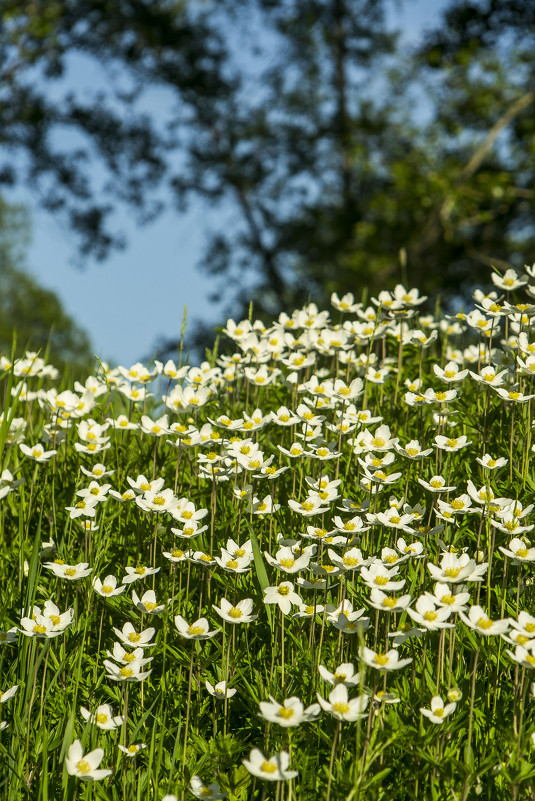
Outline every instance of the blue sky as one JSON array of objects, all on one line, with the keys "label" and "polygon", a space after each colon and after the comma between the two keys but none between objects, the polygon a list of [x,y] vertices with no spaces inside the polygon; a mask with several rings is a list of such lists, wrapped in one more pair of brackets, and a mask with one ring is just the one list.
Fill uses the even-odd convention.
[{"label": "blue sky", "polygon": [[[216,324],[220,318],[224,303],[209,303],[210,279],[195,269],[210,231],[227,225],[230,212],[208,210],[201,202],[192,203],[184,215],[170,209],[149,226],[137,227],[126,210],[118,212],[117,222],[129,241],[125,251],[113,253],[103,264],[91,263],[82,272],[71,265],[77,249],[74,237],[51,216],[35,206],[30,190],[21,188],[6,198],[26,203],[33,213],[33,241],[28,252],[27,266],[40,283],[56,292],[68,313],[88,332],[95,352],[100,358],[127,365],[151,354],[159,337],[170,338],[179,336],[184,306],[191,324],[196,317]],[[391,10],[391,26],[402,29],[405,42],[415,41],[424,29],[436,23],[442,9],[447,5],[446,0],[409,0]],[[74,64],[69,80],[87,81],[87,65],[81,59]],[[148,95],[148,107],[156,112],[166,101],[164,93],[155,91]],[[92,68],[91,83],[97,79]]]}]

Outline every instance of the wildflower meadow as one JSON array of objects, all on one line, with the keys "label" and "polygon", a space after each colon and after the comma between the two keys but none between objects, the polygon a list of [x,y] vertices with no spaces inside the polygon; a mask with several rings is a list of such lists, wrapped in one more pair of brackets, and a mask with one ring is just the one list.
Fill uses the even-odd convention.
[{"label": "wildflower meadow", "polygon": [[151,801],[204,798],[348,801],[394,799],[532,799],[535,795],[535,547],[531,542],[535,477],[532,467],[535,358],[535,267],[492,273],[493,292],[476,292],[470,309],[457,315],[429,314],[419,291],[399,285],[368,300],[333,295],[330,311],[309,304],[266,326],[253,318],[228,322],[200,367],[190,366],[181,351],[175,361],[114,367],[100,361],[82,384],[48,364],[46,352],[1,357],[0,494],[2,534],[0,593],[0,795],[1,799]]}]

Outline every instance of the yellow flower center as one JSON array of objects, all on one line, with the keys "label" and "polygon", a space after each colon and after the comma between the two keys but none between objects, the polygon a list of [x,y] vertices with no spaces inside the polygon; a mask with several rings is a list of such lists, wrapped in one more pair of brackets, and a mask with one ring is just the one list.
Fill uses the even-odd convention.
[{"label": "yellow flower center", "polygon": [[279,716],[286,720],[289,720],[294,714],[294,709],[291,708],[281,707],[278,711]]},{"label": "yellow flower center", "polygon": [[338,702],[332,705],[333,710],[339,713],[339,714],[343,714],[347,713],[350,709],[350,705],[344,702]]},{"label": "yellow flower center", "polygon": [[437,613],[433,611],[426,611],[424,615],[424,619],[428,621],[434,621],[437,617]]},{"label": "yellow flower center", "polygon": [[58,626],[60,624],[61,620],[60,616],[59,615],[51,614],[53,615],[49,615],[51,621],[54,626]]},{"label": "yellow flower center", "polygon": [[121,676],[125,678],[128,678],[134,675],[134,670],[131,668],[126,667],[122,667],[119,672],[120,672]]},{"label": "yellow flower center", "polygon": [[388,662],[389,661],[388,657],[384,654],[377,653],[376,655],[375,653],[374,659],[375,663],[381,666],[385,666]]},{"label": "yellow flower center", "polygon": [[128,640],[133,643],[137,642],[141,639],[141,635],[140,634],[135,632],[131,632],[128,636]]},{"label": "yellow flower center", "polygon": [[96,719],[98,723],[103,724],[107,723],[108,719],[108,715],[104,713],[101,713],[97,714]]},{"label": "yellow flower center", "polygon": [[40,634],[45,634],[46,632],[46,626],[42,624],[36,624],[33,628],[33,632]]},{"label": "yellow flower center", "polygon": [[76,575],[76,569],[74,568],[67,568],[65,571],[65,575],[72,577],[75,575]]},{"label": "yellow flower center", "polygon": [[492,627],[493,623],[494,622],[490,619],[486,619],[482,617],[477,621],[477,626],[482,629],[486,630]]},{"label": "yellow flower center", "polygon": [[143,575],[145,573],[146,569],[144,566],[139,566],[135,568],[135,572],[139,575]]},{"label": "yellow flower center", "polygon": [[451,501],[451,505],[453,509],[458,510],[459,510],[463,509],[465,504],[463,503],[465,502],[460,499],[455,499]]},{"label": "yellow flower center", "polygon": [[161,506],[165,504],[165,498],[161,496],[155,496],[153,499],[153,503],[156,505]]},{"label": "yellow flower center", "polygon": [[136,745],[131,745],[128,747],[128,751],[130,754],[134,754],[137,753],[138,749],[138,746]]},{"label": "yellow flower center", "polygon": [[192,636],[194,636],[199,635],[204,633],[204,629],[202,626],[196,625],[190,625],[188,629],[188,633]]},{"label": "yellow flower center", "polygon": [[459,568],[449,568],[444,571],[444,574],[450,578],[457,578],[459,574],[461,569]]},{"label": "yellow flower center", "polygon": [[293,567],[295,563],[295,559],[289,558],[284,558],[280,560],[280,565],[283,567],[287,568],[291,568]]},{"label": "yellow flower center", "polygon": [[289,594],[290,590],[289,586],[283,585],[279,585],[278,590],[279,594],[283,596],[287,596]]},{"label": "yellow flower center", "polygon": [[377,575],[374,580],[377,585],[382,586],[386,585],[388,583],[389,579],[388,577],[380,575]]},{"label": "yellow flower center", "polygon": [[88,761],[84,759],[82,759],[76,763],[76,767],[79,772],[84,775],[85,775],[91,772],[91,767]]},{"label": "yellow flower center", "polygon": [[242,610],[236,607],[232,607],[229,611],[230,618],[231,617],[237,619],[241,618],[243,614]]},{"label": "yellow flower center", "polygon": [[392,608],[396,606],[397,602],[397,598],[394,596],[390,597],[388,597],[383,599],[382,604],[383,607],[388,608]]},{"label": "yellow flower center", "polygon": [[277,769],[276,765],[272,762],[265,760],[264,760],[261,766],[261,771],[270,774],[274,773]]},{"label": "yellow flower center", "polygon": [[380,437],[375,437],[377,438],[373,438],[371,442],[374,447],[384,447],[386,443],[385,439],[384,439]]},{"label": "yellow flower center", "polygon": [[521,558],[525,558],[527,557],[529,552],[527,548],[523,547],[518,549],[517,550],[515,555]]},{"label": "yellow flower center", "polygon": [[125,653],[123,657],[123,660],[128,663],[135,661],[136,657],[133,653]]},{"label": "yellow flower center", "polygon": [[343,556],[343,564],[349,567],[355,566],[359,564],[359,562],[358,558],[346,556]]},{"label": "yellow flower center", "polygon": [[184,553],[182,550],[178,549],[174,549],[172,552],[172,556],[175,558],[179,558],[178,559],[183,557]]},{"label": "yellow flower center", "polygon": [[443,708],[439,708],[434,711],[434,715],[438,717],[442,717],[444,714],[444,710]]},{"label": "yellow flower center", "polygon": [[446,443],[448,447],[452,448],[456,447],[458,442],[457,438],[449,438]]}]

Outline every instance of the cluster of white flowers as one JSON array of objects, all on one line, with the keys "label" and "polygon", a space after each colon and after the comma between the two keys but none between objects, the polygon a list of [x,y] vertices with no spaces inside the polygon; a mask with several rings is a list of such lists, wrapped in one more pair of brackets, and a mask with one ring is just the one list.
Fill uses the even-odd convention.
[{"label": "cluster of white flowers", "polygon": [[[357,317],[335,323],[312,303],[266,327],[260,321],[228,321],[224,331],[236,350],[196,367],[159,362],[101,369],[71,391],[41,388],[58,373],[33,352],[11,365],[4,358],[0,364],[19,380],[11,392],[18,405],[37,403],[45,420],[41,432],[11,412],[5,429],[10,465],[0,475],[0,499],[11,504],[26,480],[24,459],[61,483],[60,463],[70,458],[78,473],[64,477],[71,494],[63,502],[69,536],[60,536],[60,527],[25,568],[61,595],[65,586],[88,578],[90,603],[124,616],[102,666],[109,681],[143,683],[154,671],[149,666],[162,645],[162,620],[172,615],[175,646],[194,656],[220,634],[240,642],[250,626],[275,626],[284,649],[285,626],[310,642],[331,637],[340,655],[352,653],[354,660],[316,668],[329,690],[307,706],[299,697],[260,699],[259,717],[286,729],[317,721],[322,710],[340,722],[371,721],[380,705],[405,700],[385,684],[415,661],[415,646],[433,636],[440,638],[441,660],[447,634],[452,652],[456,629],[485,639],[497,635],[509,644],[508,657],[523,668],[535,668],[535,618],[518,608],[522,582],[519,573],[516,616],[505,617],[505,600],[497,610],[489,590],[492,565],[526,571],[535,560],[535,548],[528,538],[533,504],[523,505],[511,488],[509,497],[496,479],[511,464],[513,444],[490,454],[491,405],[511,416],[534,398],[535,342],[530,341],[535,304],[513,304],[509,293],[523,287],[535,298],[529,279],[510,270],[492,279],[498,291],[476,295],[476,309],[438,321],[418,313],[425,298],[399,284],[392,293],[384,291],[366,309],[349,294],[331,299],[335,311]],[[15,644],[18,632],[37,639],[54,639],[76,624],[74,606],[63,611],[51,600],[21,611],[18,625],[0,633],[0,644]],[[255,747],[243,764],[252,775],[272,782],[296,778],[286,751],[269,758]],[[222,661],[203,676],[202,687],[223,707],[247,686],[230,687],[229,654],[222,645]],[[97,769],[105,753],[100,747],[84,756],[80,740],[73,741],[65,762],[68,773],[83,779],[104,779],[112,771]],[[81,707],[82,720],[102,730],[128,729],[128,719],[106,703]],[[445,705],[439,689],[448,690],[439,669],[436,693],[420,713],[438,725],[455,712],[461,694],[451,688]],[[467,392],[481,399],[481,438],[475,425],[467,432],[461,402]],[[106,557],[110,521],[122,527],[124,568]],[[117,454],[130,446],[149,454],[147,462],[125,470]],[[226,793],[194,776],[189,788],[196,797],[223,798]],[[419,368],[401,384],[401,354],[407,352]],[[398,396],[412,433],[389,417]],[[460,350],[451,342],[470,332],[479,339]],[[120,750],[132,758],[146,747],[124,741]],[[149,579],[153,587],[138,593],[127,585]],[[428,354],[445,338],[440,364]],[[436,386],[423,386],[424,351],[429,375]],[[0,694],[0,702],[11,699],[17,685]],[[140,546],[139,531],[149,532]],[[386,686],[377,691],[378,676]]]}]

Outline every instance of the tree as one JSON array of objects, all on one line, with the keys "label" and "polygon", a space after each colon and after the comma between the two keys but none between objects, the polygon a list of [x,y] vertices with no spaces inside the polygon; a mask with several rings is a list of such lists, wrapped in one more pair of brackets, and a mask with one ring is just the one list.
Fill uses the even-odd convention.
[{"label": "tree", "polygon": [[11,356],[14,332],[16,334],[17,355],[21,355],[26,349],[38,350],[43,353],[48,349],[50,361],[59,367],[69,364],[74,370],[89,366],[92,354],[87,336],[64,311],[60,301],[53,292],[42,287],[24,268],[24,255],[30,234],[28,213],[24,207],[8,204],[0,198],[0,353]]},{"label": "tree", "polygon": [[[5,0],[0,35],[0,66],[6,87],[0,109],[4,142],[25,150],[32,179],[52,181],[45,203],[65,214],[82,237],[82,251],[103,257],[116,240],[104,224],[110,207],[90,186],[85,156],[54,152],[51,143],[55,125],[74,126],[94,145],[114,179],[112,189],[146,219],[158,213],[162,196],[155,191],[164,182],[180,210],[192,195],[234,211],[233,222],[212,237],[201,265],[213,275],[218,294],[232,288],[235,314],[241,314],[254,282],[255,313],[270,319],[281,309],[313,298],[324,303],[331,291],[359,291],[368,284],[372,292],[401,277],[428,293],[441,288],[451,303],[488,278],[491,266],[504,267],[530,260],[534,243],[533,76],[533,25],[528,0],[453,1],[418,53],[404,53],[385,21],[392,0],[233,0],[199,7],[193,3],[93,0],[81,5],[64,0],[45,4]],[[80,51],[109,65],[118,65],[130,82],[126,92],[122,81],[114,95],[89,102],[73,96],[51,102],[45,81],[57,81],[66,71],[70,54]],[[169,92],[169,111],[163,123],[138,112],[144,89],[155,84]],[[38,71],[42,81],[27,80]],[[254,41],[247,51],[247,32]]]}]

